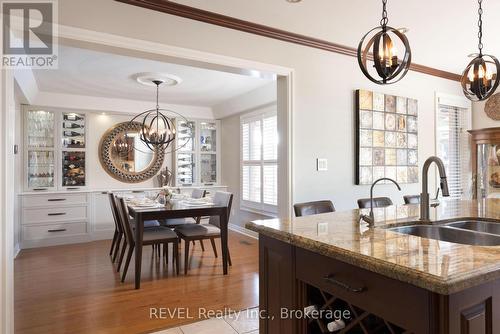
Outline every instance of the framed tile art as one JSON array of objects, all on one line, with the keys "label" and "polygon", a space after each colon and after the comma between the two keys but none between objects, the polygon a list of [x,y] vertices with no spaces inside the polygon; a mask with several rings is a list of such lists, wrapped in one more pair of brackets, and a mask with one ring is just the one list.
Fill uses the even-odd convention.
[{"label": "framed tile art", "polygon": [[355,184],[360,185],[369,185],[378,178],[387,177],[394,179],[400,184],[418,183],[418,101],[414,99],[364,90],[356,90],[356,175]]}]

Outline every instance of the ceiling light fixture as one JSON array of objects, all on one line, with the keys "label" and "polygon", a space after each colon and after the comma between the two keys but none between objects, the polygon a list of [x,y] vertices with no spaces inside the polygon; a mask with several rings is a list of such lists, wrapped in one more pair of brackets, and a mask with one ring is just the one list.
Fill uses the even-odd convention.
[{"label": "ceiling light fixture", "polygon": [[[393,28],[387,25],[388,21],[386,6],[388,0],[382,0],[383,9],[382,12],[382,18],[379,26],[369,31],[361,40],[358,47],[357,54],[358,63],[363,73],[368,79],[377,84],[389,84],[397,82],[405,76],[409,69],[411,62],[411,52],[409,43],[405,34],[406,30]],[[375,73],[371,74],[367,65],[367,60],[373,60],[374,64],[373,67]],[[399,46],[405,48],[402,54],[402,58],[398,58],[398,54],[396,42]]]},{"label": "ceiling light fixture", "polygon": [[[140,136],[141,141],[152,151],[161,150],[165,151],[174,141],[176,137],[176,124],[175,119],[180,118],[188,123],[186,119],[181,115],[171,110],[161,109],[159,105],[159,87],[165,82],[159,79],[154,79],[150,81],[156,86],[156,107],[153,109],[147,110],[134,117],[130,122],[140,121],[141,125]],[[175,149],[179,149],[185,145],[188,141],[181,146]]]},{"label": "ceiling light fixture", "polygon": [[497,58],[491,55],[483,54],[482,31],[482,17],[483,11],[482,4],[482,0],[478,0],[479,7],[478,12],[478,28],[479,26],[478,37],[479,40],[478,45],[479,53],[471,55],[475,58],[468,64],[463,73],[461,79],[461,83],[463,91],[466,97],[472,101],[481,101],[487,99],[495,92],[499,85],[500,81],[498,74],[500,71],[500,64]]}]

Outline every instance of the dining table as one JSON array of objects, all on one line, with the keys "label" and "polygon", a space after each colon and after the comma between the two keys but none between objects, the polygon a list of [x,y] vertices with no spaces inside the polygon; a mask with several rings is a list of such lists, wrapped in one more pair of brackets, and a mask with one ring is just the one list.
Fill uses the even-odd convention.
[{"label": "dining table", "polygon": [[127,205],[129,213],[135,220],[135,289],[140,289],[141,279],[142,257],[143,242],[144,222],[150,220],[162,220],[180,218],[186,218],[212,216],[218,216],[220,221],[221,239],[223,274],[228,275],[228,222],[229,216],[228,207],[224,206],[218,206],[208,202],[204,203],[194,203],[182,200],[170,201],[164,204],[157,204],[149,206],[138,205],[134,205],[133,201],[128,201]]}]

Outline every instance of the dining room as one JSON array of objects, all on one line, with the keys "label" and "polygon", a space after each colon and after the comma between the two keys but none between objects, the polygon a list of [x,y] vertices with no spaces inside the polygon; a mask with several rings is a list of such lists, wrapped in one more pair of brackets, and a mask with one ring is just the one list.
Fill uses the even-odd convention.
[{"label": "dining room", "polygon": [[[35,70],[15,74],[16,137],[19,153],[15,157],[16,203],[14,235],[16,256],[14,270],[16,333],[99,332],[147,332],[189,324],[206,318],[214,311],[229,313],[258,307],[258,241],[255,234],[243,227],[251,219],[274,217],[278,214],[277,137],[277,76],[271,72],[243,71],[236,73],[193,66],[193,62],[167,62],[135,55],[72,45],[59,45],[60,67],[53,71]],[[263,142],[260,153],[254,148],[249,152],[250,140],[256,141],[258,134]],[[242,154],[253,154],[249,166],[237,167]],[[240,326],[257,326],[255,318],[242,322]],[[255,160],[258,153],[271,159]],[[242,129],[251,128],[247,136],[242,136]],[[256,167],[263,169],[256,180]]]}]

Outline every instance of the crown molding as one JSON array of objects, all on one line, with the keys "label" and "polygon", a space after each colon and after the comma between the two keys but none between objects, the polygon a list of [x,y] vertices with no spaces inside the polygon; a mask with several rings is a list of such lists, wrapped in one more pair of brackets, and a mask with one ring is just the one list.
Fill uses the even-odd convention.
[{"label": "crown molding", "polygon": [[[347,46],[279,29],[264,25],[251,22],[220,14],[185,5],[165,0],[115,0],[115,1],[145,8],[169,14],[215,25],[279,40],[349,56],[353,57],[357,57],[357,49]],[[460,81],[460,75],[442,70],[418,64],[412,63],[409,70],[438,77],[455,81]]]}]

